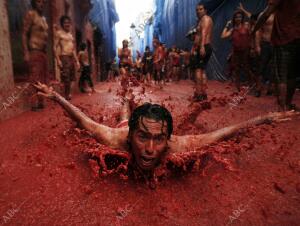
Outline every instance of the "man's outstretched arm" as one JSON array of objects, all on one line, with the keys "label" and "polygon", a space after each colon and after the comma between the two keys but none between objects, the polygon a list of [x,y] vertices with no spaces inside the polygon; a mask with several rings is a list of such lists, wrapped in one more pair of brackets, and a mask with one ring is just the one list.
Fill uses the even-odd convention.
[{"label": "man's outstretched arm", "polygon": [[34,86],[39,90],[39,95],[42,95],[53,100],[61,105],[68,113],[72,119],[78,123],[80,127],[90,132],[99,142],[112,148],[116,148],[122,150],[126,150],[126,143],[128,131],[128,127],[124,128],[112,128],[98,123],[94,121],[86,115],[79,109],[73,105],[52,89],[52,88],[40,83],[39,83]]},{"label": "man's outstretched arm", "polygon": [[276,112],[267,114],[263,116],[259,116],[243,122],[214,131],[209,133],[197,135],[176,136],[172,136],[171,141],[169,145],[172,151],[177,152],[191,151],[195,149],[200,148],[205,146],[216,142],[221,141],[232,136],[242,129],[261,124],[265,123],[286,121],[291,119],[291,117],[295,116],[300,114],[293,111],[287,112]]}]

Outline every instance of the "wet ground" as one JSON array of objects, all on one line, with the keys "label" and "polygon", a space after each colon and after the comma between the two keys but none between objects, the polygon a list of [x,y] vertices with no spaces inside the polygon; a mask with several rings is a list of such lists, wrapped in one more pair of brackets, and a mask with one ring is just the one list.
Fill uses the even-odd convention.
[{"label": "wet ground", "polygon": [[[40,112],[28,112],[0,124],[0,224],[5,225],[168,225],[247,225],[262,225],[295,226],[300,224],[300,122],[299,117],[286,123],[262,125],[245,130],[230,139],[207,148],[215,154],[223,161],[210,161],[203,170],[192,172],[179,177],[175,176],[164,180],[153,190],[143,183],[132,180],[122,180],[117,176],[98,177],[91,169],[88,157],[84,151],[97,143],[86,132],[77,129],[75,124],[57,104],[47,101],[47,108]],[[175,134],[194,134],[207,132],[276,110],[275,97],[254,98],[247,90],[242,94],[234,94],[234,88],[227,83],[209,82],[209,105],[196,109],[189,105],[193,91],[191,82],[182,82],[169,84],[162,89],[146,86],[144,95],[141,87],[133,88],[137,100],[163,104],[169,109],[174,117]],[[119,87],[118,83],[101,83],[97,86],[98,94],[87,94],[75,95],[71,102],[77,106],[96,121],[112,126],[117,124],[120,101],[116,94]],[[300,95],[298,91],[294,101],[300,106]]]}]

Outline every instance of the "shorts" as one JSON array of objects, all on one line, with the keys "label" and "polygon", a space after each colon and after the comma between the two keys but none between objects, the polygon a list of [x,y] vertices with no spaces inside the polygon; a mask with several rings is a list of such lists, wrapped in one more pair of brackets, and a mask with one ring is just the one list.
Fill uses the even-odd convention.
[{"label": "shorts", "polygon": [[162,70],[163,66],[161,64],[158,64],[154,65],[154,74],[153,72],[154,76],[152,77],[154,77],[154,81],[160,81],[162,78],[163,74]]},{"label": "shorts", "polygon": [[273,61],[273,67],[274,71],[275,81],[279,83],[286,83],[288,79],[289,80],[292,79],[296,79],[297,75],[299,75],[300,71],[299,61],[300,57],[300,39],[297,39],[287,44],[280,46],[275,46],[274,48]]},{"label": "shorts", "polygon": [[190,64],[192,69],[200,69],[205,70],[211,56],[212,52],[212,48],[210,44],[207,44],[204,46],[206,54],[203,58],[200,54],[200,50],[198,47],[196,54],[192,54],[191,57]]},{"label": "shorts", "polygon": [[68,83],[76,80],[75,71],[74,58],[73,56],[63,55],[59,57],[62,63],[61,74],[60,73],[61,78],[61,82],[66,83]]},{"label": "shorts", "polygon": [[271,69],[271,65],[273,53],[273,47],[270,42],[262,41],[260,45],[261,49],[261,53],[259,57],[259,72],[265,81],[270,81],[272,80]]},{"label": "shorts", "polygon": [[81,77],[88,78],[86,77],[90,77],[91,73],[91,66],[87,65],[83,66],[82,65],[81,76]]},{"label": "shorts", "polygon": [[143,73],[145,74],[149,73],[152,74],[153,69],[152,64],[148,63],[144,65],[143,68]]},{"label": "shorts", "polygon": [[29,81],[33,83],[40,82],[46,84],[48,83],[48,66],[47,55],[43,51],[33,50],[31,51],[30,52],[30,59],[28,63],[29,69]]},{"label": "shorts", "polygon": [[259,70],[259,58],[256,53],[250,53],[249,55],[249,59],[250,69],[254,74],[258,74]]},{"label": "shorts", "polygon": [[119,66],[119,68],[125,68],[128,72],[131,68],[131,64],[129,63],[120,63]]}]

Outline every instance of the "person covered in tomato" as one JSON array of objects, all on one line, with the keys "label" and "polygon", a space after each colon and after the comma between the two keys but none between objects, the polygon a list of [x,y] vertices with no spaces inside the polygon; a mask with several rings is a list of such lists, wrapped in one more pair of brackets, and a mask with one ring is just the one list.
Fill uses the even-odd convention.
[{"label": "person covered in tomato", "polygon": [[[243,128],[249,127],[272,121],[280,121],[292,116],[299,114],[294,112],[276,113],[270,113],[266,115],[253,118],[247,121],[243,122],[207,133],[195,135],[185,135],[181,136],[173,135],[173,119],[171,113],[164,107],[157,104],[145,103],[137,107],[131,112],[129,101],[125,101],[120,113],[121,124],[115,128],[109,127],[100,123],[95,122],[76,107],[67,101],[50,87],[40,83],[35,85],[40,94],[51,99],[59,104],[66,110],[73,120],[77,122],[80,127],[88,131],[98,142],[115,150],[118,150],[123,153],[130,153],[131,157],[129,162],[131,167],[150,180],[153,176],[156,169],[161,166],[162,162],[175,154],[193,152],[195,148],[200,148],[205,146],[225,139],[231,136]],[[128,100],[133,99],[130,96]]]}]

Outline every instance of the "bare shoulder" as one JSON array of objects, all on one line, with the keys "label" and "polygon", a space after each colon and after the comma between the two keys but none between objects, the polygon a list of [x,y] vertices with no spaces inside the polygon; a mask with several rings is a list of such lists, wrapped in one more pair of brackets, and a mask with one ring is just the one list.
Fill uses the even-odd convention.
[{"label": "bare shoulder", "polygon": [[158,49],[160,53],[163,53],[163,49],[160,45],[158,48]]},{"label": "bare shoulder", "polygon": [[203,146],[205,143],[204,141],[206,136],[204,135],[206,134],[202,134],[198,135],[186,135],[180,136],[172,135],[172,136],[168,143],[170,150],[170,152],[175,153],[182,152],[186,152],[191,150],[195,148],[199,148]]},{"label": "bare shoulder", "polygon": [[58,29],[55,33],[56,36],[59,37],[62,35],[62,30]]},{"label": "bare shoulder", "polygon": [[213,22],[212,18],[208,15],[204,15],[202,19],[201,18],[201,23],[207,23],[205,24],[209,23],[209,24],[213,23]]},{"label": "bare shoulder", "polygon": [[36,11],[32,10],[28,10],[26,14],[27,16],[31,16],[32,17],[36,15]]},{"label": "bare shoulder", "polygon": [[123,127],[121,128],[111,128],[111,133],[110,146],[114,148],[117,148],[123,150],[127,150],[127,143],[128,137],[129,127]]},{"label": "bare shoulder", "polygon": [[25,15],[24,19],[27,20],[33,20],[33,19],[36,15],[35,11],[33,10],[28,10],[26,14]]}]

